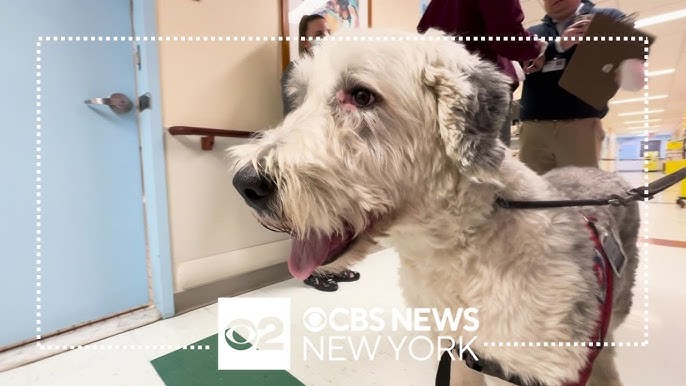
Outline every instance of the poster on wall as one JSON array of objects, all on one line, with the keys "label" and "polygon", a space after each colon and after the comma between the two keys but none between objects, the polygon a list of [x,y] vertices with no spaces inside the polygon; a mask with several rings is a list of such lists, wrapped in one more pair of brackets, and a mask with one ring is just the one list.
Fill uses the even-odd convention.
[{"label": "poster on wall", "polygon": [[654,157],[656,158],[660,156],[661,151],[661,147],[662,141],[660,140],[650,140],[646,141],[641,141],[640,146],[640,154],[639,158]]},{"label": "poster on wall", "polygon": [[283,36],[289,36],[291,41],[288,43],[284,42],[285,60],[284,66],[290,61],[298,59],[299,22],[303,16],[315,14],[322,15],[327,21],[328,26],[332,33],[342,28],[348,29],[351,28],[369,28],[371,23],[369,10],[371,5],[371,0],[284,0],[282,5],[284,32]]}]

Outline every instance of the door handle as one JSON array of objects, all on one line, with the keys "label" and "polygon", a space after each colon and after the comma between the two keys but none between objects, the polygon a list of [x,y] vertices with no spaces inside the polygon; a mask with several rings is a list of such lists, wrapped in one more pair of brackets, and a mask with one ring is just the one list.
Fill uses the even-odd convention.
[{"label": "door handle", "polygon": [[94,105],[101,105],[108,106],[114,113],[119,114],[124,114],[132,110],[134,106],[132,101],[125,95],[120,93],[112,93],[109,97],[101,98],[95,98],[89,99],[84,101],[85,104]]}]

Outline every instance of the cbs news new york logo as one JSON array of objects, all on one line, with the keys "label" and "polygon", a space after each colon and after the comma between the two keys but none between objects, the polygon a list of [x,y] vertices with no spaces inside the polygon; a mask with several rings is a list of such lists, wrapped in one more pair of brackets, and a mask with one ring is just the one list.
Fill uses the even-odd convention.
[{"label": "cbs news new york logo", "polygon": [[290,370],[290,298],[218,298],[218,370]]}]

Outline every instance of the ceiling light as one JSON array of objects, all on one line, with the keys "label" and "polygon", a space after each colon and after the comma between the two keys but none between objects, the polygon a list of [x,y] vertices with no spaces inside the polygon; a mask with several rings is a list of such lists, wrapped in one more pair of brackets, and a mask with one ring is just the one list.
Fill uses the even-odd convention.
[{"label": "ceiling light", "polygon": [[651,133],[655,133],[659,131],[658,129],[650,129],[648,130],[635,130],[627,131],[625,132],[632,133],[644,133],[646,132]]},{"label": "ceiling light", "polygon": [[667,69],[652,71],[647,71],[646,74],[649,77],[653,77],[672,74],[675,72],[675,69],[673,68],[669,69]]},{"label": "ceiling light", "polygon": [[637,98],[623,99],[621,100],[611,101],[608,103],[614,104],[618,104],[634,102],[638,102],[648,100],[664,99],[668,97],[667,95],[656,95],[654,96],[645,97]]},{"label": "ceiling light", "polygon": [[625,124],[633,124],[649,122],[655,122],[663,120],[660,118],[656,118],[654,119],[641,120],[633,121],[629,121],[623,123]]},{"label": "ceiling light", "polygon": [[655,113],[664,112],[663,108],[658,110],[654,110],[640,111],[635,112],[623,113],[618,114],[618,116],[628,116],[635,115],[648,114]]},{"label": "ceiling light", "polygon": [[642,28],[653,25],[657,24],[671,21],[686,17],[686,8],[681,10],[675,11],[662,14],[638,20],[635,23],[635,28]]},{"label": "ceiling light", "polygon": [[646,128],[646,127],[637,126],[635,127],[631,127],[624,129],[627,130],[639,130],[643,131],[647,129],[659,129],[662,127],[660,126],[650,126]]}]

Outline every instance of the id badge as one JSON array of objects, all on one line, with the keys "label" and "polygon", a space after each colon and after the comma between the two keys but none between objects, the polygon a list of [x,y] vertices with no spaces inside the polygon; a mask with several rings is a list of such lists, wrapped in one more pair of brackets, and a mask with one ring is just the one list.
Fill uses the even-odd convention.
[{"label": "id badge", "polygon": [[558,71],[564,69],[566,65],[566,59],[562,58],[558,58],[560,59],[554,59],[550,61],[546,62],[542,68],[542,72],[545,73],[545,72]]},{"label": "id badge", "polygon": [[598,277],[598,282],[599,286],[597,291],[596,296],[598,300],[601,304],[605,304],[607,293],[607,282],[606,273],[605,269],[607,264],[600,251],[596,248],[594,248],[594,261],[595,265],[594,268]]},{"label": "id badge", "polygon": [[619,241],[614,231],[607,226],[596,224],[602,246],[613,270],[618,277],[620,277],[627,262],[627,258]]}]

